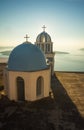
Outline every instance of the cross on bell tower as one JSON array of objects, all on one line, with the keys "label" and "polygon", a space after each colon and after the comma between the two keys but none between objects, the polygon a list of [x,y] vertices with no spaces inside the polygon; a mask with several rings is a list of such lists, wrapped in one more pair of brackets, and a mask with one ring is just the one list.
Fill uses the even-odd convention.
[{"label": "cross on bell tower", "polygon": [[26,38],[26,42],[28,42],[28,38],[31,38],[26,34],[27,35],[23,38]]},{"label": "cross on bell tower", "polygon": [[43,28],[43,31],[45,31],[45,27],[46,28],[44,24],[42,28]]}]

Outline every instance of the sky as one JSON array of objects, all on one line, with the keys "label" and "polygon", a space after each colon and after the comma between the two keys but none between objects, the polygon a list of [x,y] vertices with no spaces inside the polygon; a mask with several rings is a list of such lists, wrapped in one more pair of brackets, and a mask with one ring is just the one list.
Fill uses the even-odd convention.
[{"label": "sky", "polygon": [[50,35],[53,43],[54,49],[54,50],[61,51],[72,51],[77,50],[81,48],[84,48],[84,0],[0,0],[0,46],[16,46],[24,42],[25,40],[24,38],[27,33],[30,38],[29,37],[29,41],[33,43],[36,41],[36,37],[39,36],[37,35],[43,31],[42,26],[45,25],[46,27],[45,31]]}]

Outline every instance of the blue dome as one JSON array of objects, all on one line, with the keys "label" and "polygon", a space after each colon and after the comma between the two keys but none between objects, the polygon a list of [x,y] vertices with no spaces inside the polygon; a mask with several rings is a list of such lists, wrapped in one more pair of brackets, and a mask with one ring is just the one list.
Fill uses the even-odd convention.
[{"label": "blue dome", "polygon": [[29,42],[25,42],[23,43],[18,46],[14,48],[9,57],[8,64],[8,70],[17,71],[35,71],[45,69],[47,68],[46,61],[43,53],[37,46],[32,44]]},{"label": "blue dome", "polygon": [[38,35],[36,39],[36,42],[51,42],[51,38],[49,34],[46,32],[44,31]]}]

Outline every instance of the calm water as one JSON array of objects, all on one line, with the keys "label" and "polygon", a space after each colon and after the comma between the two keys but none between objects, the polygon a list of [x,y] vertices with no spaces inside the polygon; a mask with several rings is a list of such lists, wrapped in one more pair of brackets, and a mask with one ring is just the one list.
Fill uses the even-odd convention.
[{"label": "calm water", "polygon": [[55,56],[55,65],[54,69],[58,71],[76,71],[79,72],[77,71],[84,72],[84,55],[79,55],[75,54],[77,55],[73,54],[58,54],[56,55]]},{"label": "calm water", "polygon": [[[74,71],[79,72],[77,71],[84,72],[84,51],[76,51],[78,52],[67,54],[56,54],[55,57],[55,63],[54,70],[59,71]],[[2,62],[6,61],[7,63],[8,58],[8,54],[3,55],[1,52],[4,51],[9,51],[13,49],[13,47],[0,47],[0,62]]]}]

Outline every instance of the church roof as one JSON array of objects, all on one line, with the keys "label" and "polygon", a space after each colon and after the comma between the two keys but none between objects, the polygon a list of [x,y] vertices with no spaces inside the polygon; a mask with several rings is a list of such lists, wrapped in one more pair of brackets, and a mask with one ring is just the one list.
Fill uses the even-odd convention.
[{"label": "church roof", "polygon": [[30,42],[27,41],[23,43],[14,48],[9,57],[8,64],[8,70],[17,71],[36,71],[44,69],[48,68],[47,67],[46,62],[43,52],[35,45],[30,43]]},{"label": "church roof", "polygon": [[36,42],[51,42],[51,38],[49,34],[46,32],[44,31],[38,35],[36,39]]}]

